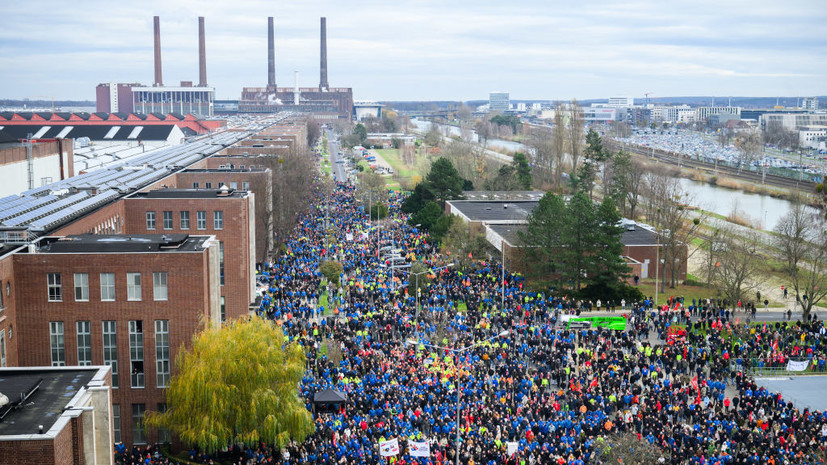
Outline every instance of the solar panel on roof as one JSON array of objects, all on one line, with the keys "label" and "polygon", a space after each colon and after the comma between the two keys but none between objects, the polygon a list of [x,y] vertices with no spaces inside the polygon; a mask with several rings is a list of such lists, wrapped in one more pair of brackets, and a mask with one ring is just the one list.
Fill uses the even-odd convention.
[{"label": "solar panel on roof", "polygon": [[35,197],[29,198],[29,201],[18,205],[7,210],[0,214],[0,221],[4,221],[42,206],[58,200],[58,197],[53,195],[48,195],[43,197]]},{"label": "solar panel on roof", "polygon": [[71,219],[94,209],[119,197],[119,192],[108,190],[94,196],[68,206],[56,212],[34,221],[29,225],[30,229],[42,231],[63,223]]},{"label": "solar panel on roof", "polygon": [[47,215],[51,213],[78,202],[88,197],[90,195],[86,192],[80,192],[54,202],[17,216],[16,216],[4,222],[8,225],[15,226],[22,225],[36,219]]}]

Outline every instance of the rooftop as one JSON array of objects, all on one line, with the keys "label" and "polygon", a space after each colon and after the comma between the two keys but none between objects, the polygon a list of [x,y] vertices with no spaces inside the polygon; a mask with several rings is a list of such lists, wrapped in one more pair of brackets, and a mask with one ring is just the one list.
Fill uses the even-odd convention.
[{"label": "rooftop", "polygon": [[531,211],[538,206],[539,202],[534,200],[526,201],[507,201],[497,200],[493,201],[473,200],[453,200],[448,202],[455,209],[462,213],[469,221],[496,222],[508,222],[515,223],[524,222]]},{"label": "rooftop", "polygon": [[[55,423],[67,407],[71,405],[73,398],[93,380],[102,368],[98,367],[73,367],[69,369],[43,368],[26,368],[0,369],[0,392],[8,398],[9,404],[0,407],[0,436],[28,434],[37,434],[39,425],[43,425],[43,431],[47,432]],[[21,394],[25,400],[20,404]]]},{"label": "rooftop", "polygon": [[186,234],[146,234],[124,235],[98,235],[85,234],[60,237],[46,237],[39,242],[39,253],[131,253],[190,252],[204,250],[204,244],[210,236],[190,236]]},{"label": "rooftop", "polygon": [[[140,192],[133,195],[129,198],[147,198],[160,199],[183,198],[191,199],[192,198],[242,198],[248,195],[247,191],[240,191],[228,188],[226,190],[222,189],[174,189],[170,188],[166,189],[153,190],[148,192]],[[219,171],[227,171],[225,170],[216,170]]]},{"label": "rooftop", "polygon": [[[658,242],[657,235],[654,231],[644,228],[639,225],[633,230],[624,230],[621,239],[621,243],[626,246],[656,245]],[[526,230],[526,224],[494,224],[488,226],[491,230],[502,238],[510,245],[516,247],[522,246],[518,233]]]}]

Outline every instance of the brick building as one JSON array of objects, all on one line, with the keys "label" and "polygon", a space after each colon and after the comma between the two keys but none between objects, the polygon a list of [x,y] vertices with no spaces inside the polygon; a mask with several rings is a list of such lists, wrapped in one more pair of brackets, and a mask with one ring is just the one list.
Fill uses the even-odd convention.
[{"label": "brick building", "polygon": [[165,409],[165,389],[169,384],[173,362],[181,345],[187,343],[203,324],[215,325],[220,323],[219,242],[213,235],[195,236],[172,233],[148,235],[84,235],[43,238],[13,254],[14,277],[18,309],[14,333],[19,366],[82,366],[105,365],[111,368],[113,440],[136,444],[168,441],[170,436],[154,431],[149,432],[148,438],[139,427],[145,411]]},{"label": "brick building", "polygon": [[0,368],[0,391],[7,396],[0,403],[0,459],[4,465],[56,465],[60,464],[111,465],[113,461],[112,438],[110,372],[109,366],[83,367]]}]

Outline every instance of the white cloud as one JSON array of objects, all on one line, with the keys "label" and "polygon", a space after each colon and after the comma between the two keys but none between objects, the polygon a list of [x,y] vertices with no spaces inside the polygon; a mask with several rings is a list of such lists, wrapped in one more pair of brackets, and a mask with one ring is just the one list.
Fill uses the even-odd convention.
[{"label": "white cloud", "polygon": [[161,16],[164,81],[197,80],[197,16],[206,17],[208,78],[220,98],[238,98],[242,87],[266,83],[266,16],[276,17],[277,82],[292,84],[294,68],[300,71],[301,85],[314,85],[318,82],[319,16],[327,17],[330,85],[353,87],[356,98],[397,99],[484,99],[492,88],[508,90],[514,97],[544,99],[606,96],[621,93],[636,95],[655,90],[661,95],[728,95],[825,94],[827,15],[816,0],[792,2],[765,0],[727,2],[696,0],[690,3],[643,0],[608,2],[603,0],[506,2],[478,0],[438,1],[310,1],[276,3],[261,0],[209,1],[202,0],[119,2],[96,0],[71,3],[37,0],[27,2],[4,2],[0,8],[5,23],[0,32],[0,86],[4,97],[21,97],[51,93],[64,98],[94,98],[94,85],[106,81],[152,81],[152,15]]}]

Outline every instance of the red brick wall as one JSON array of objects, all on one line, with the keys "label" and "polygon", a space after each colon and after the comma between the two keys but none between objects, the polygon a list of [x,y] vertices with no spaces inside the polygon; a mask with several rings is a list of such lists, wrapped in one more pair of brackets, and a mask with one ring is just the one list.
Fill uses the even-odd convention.
[{"label": "red brick wall", "polygon": [[[656,277],[656,272],[661,276],[666,272],[666,279],[671,281],[672,275],[671,269],[665,270],[663,264],[656,266],[657,258],[664,260],[664,250],[662,244],[659,256],[657,250],[658,246],[654,245],[645,245],[643,246],[624,246],[622,255],[631,257],[644,264],[647,259],[649,260],[648,274],[648,278],[653,279]],[[681,256],[685,257],[682,261],[681,266],[677,271],[678,273],[676,278],[680,281],[686,280],[687,266],[686,260],[687,252],[686,246],[681,246]]]},{"label": "red brick wall", "polygon": [[[113,404],[121,404],[121,436],[125,443],[132,443],[131,404],[144,403],[148,411],[157,409],[157,404],[164,402],[164,389],[156,387],[155,340],[154,320],[169,320],[170,360],[174,362],[179,347],[189,342],[192,336],[209,318],[208,252],[201,251],[128,254],[16,254],[13,258],[17,280],[19,306],[27,310],[19,314],[14,336],[26,344],[26,350],[19,353],[20,366],[51,366],[49,331],[49,321],[64,321],[66,365],[77,365],[77,344],[76,321],[91,321],[92,365],[103,365],[102,320],[116,320],[117,329],[119,387],[112,390]],[[130,388],[129,320],[143,320],[145,388]],[[62,272],[63,302],[47,302],[46,273],[56,271]],[[168,301],[153,301],[152,271],[166,271],[168,279]],[[75,272],[89,273],[89,302],[74,302],[73,276]],[[112,302],[100,302],[100,272],[114,272],[116,300]],[[127,301],[126,272],[140,272],[142,276],[142,301]],[[150,436],[148,442],[155,440]]]},{"label": "red brick wall", "polygon": [[70,223],[53,232],[52,235],[56,236],[93,233],[96,234],[117,234],[121,233],[123,227],[124,207],[123,201],[120,200],[113,203],[109,204]]},{"label": "red brick wall", "polygon": [[[18,366],[18,356],[17,343],[19,339],[18,334],[16,334],[17,327],[16,320],[17,314],[16,310],[17,306],[16,302],[17,286],[14,279],[13,255],[9,254],[0,259],[0,291],[3,295],[3,300],[4,308],[0,313],[0,331],[3,331],[6,347],[6,366],[11,367]],[[7,284],[9,289],[8,296],[6,292]]]},{"label": "red brick wall", "polygon": [[[124,199],[125,223],[124,234],[143,234],[182,233],[197,235],[215,235],[224,245],[224,253],[225,265],[224,269],[225,283],[221,290],[221,295],[225,297],[226,314],[227,320],[248,314],[251,297],[250,285],[251,279],[249,240],[249,220],[252,213],[248,211],[248,198],[224,197],[218,198],[173,199],[141,198]],[[224,211],[224,230],[213,229],[213,211]],[[196,229],[197,211],[207,211],[207,226],[205,230]],[[156,211],[156,229],[152,231],[146,229],[146,211]],[[190,230],[180,230],[180,211],[190,211]],[[173,229],[163,230],[163,211],[173,211]]]}]

